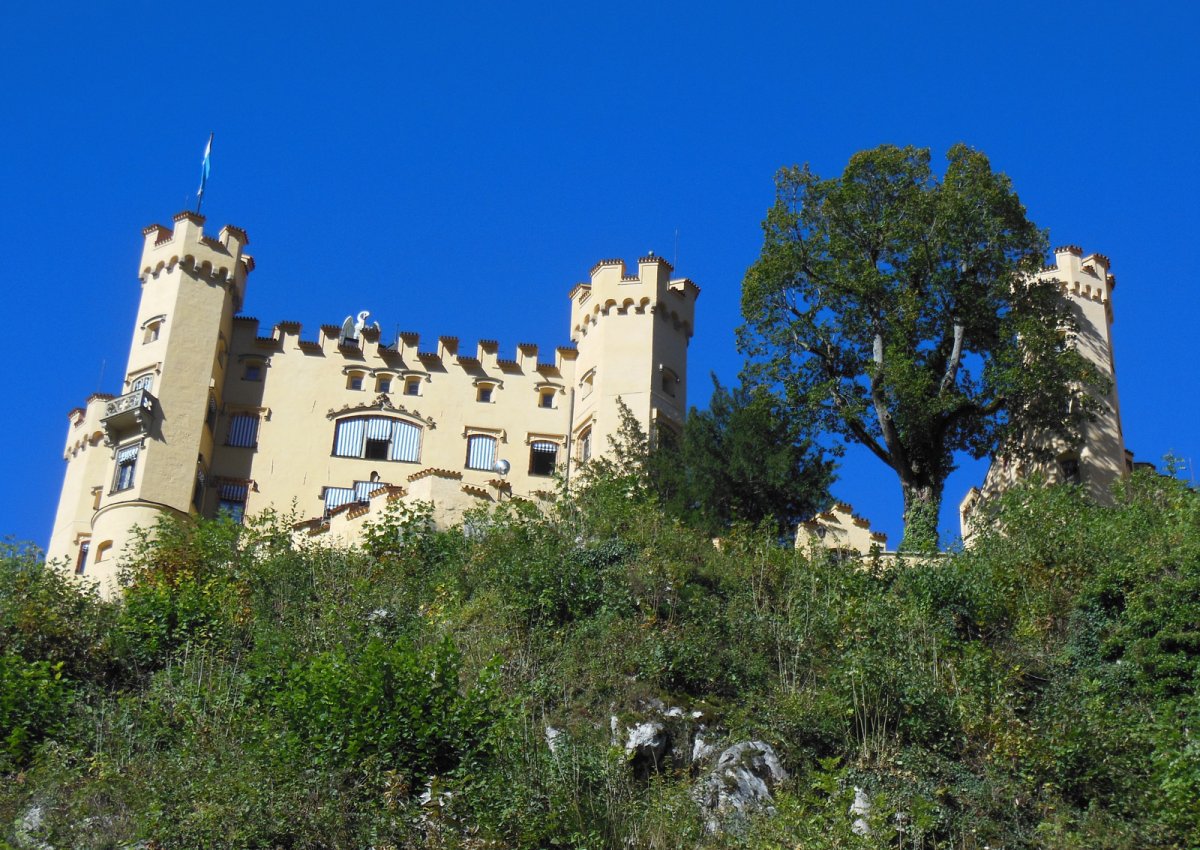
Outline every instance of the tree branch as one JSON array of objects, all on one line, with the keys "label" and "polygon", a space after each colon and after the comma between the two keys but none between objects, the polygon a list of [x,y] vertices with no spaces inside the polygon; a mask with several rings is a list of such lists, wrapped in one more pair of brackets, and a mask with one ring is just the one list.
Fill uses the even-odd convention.
[{"label": "tree branch", "polygon": [[953,326],[953,345],[949,360],[939,388],[939,396],[945,395],[949,388],[954,385],[961,360],[964,331],[964,326],[956,321]]}]

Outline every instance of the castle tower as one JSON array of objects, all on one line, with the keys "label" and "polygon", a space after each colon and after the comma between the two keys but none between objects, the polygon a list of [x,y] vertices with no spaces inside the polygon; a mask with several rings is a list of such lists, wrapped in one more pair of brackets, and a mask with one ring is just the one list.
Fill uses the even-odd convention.
[{"label": "castle tower", "polygon": [[1084,424],[1081,444],[1076,448],[1064,445],[1057,447],[1057,458],[1047,463],[1024,464],[1002,457],[994,458],[982,488],[972,488],[960,504],[960,524],[965,541],[971,538],[971,515],[981,499],[996,494],[1020,479],[1036,472],[1050,482],[1066,482],[1084,485],[1093,499],[1101,503],[1111,502],[1111,486],[1131,470],[1133,457],[1126,449],[1122,429],[1112,337],[1113,310],[1111,298],[1116,285],[1109,258],[1099,252],[1084,257],[1081,247],[1068,245],[1055,249],[1055,264],[1042,269],[1039,280],[1056,280],[1078,326],[1071,342],[1109,384],[1109,390],[1094,421]]},{"label": "castle tower", "polygon": [[589,283],[579,283],[571,292],[571,336],[579,351],[575,367],[575,397],[571,427],[575,459],[580,461],[607,451],[620,423],[618,398],[628,406],[648,435],[662,428],[679,429],[687,411],[687,348],[694,329],[694,308],[700,289],[688,279],[671,279],[672,265],[652,254],[638,260],[638,275],[628,275],[622,260],[603,260],[592,269]]},{"label": "castle tower", "polygon": [[1110,501],[1110,487],[1129,472],[1130,463],[1125,446],[1121,421],[1112,338],[1112,295],[1117,280],[1109,271],[1112,263],[1104,254],[1094,253],[1085,257],[1078,246],[1066,246],[1055,249],[1056,264],[1044,270],[1039,277],[1057,280],[1078,325],[1073,343],[1077,351],[1089,360],[1110,385],[1102,410],[1094,421],[1085,426],[1083,441],[1078,453],[1063,454],[1056,468],[1047,471],[1051,480],[1069,479],[1085,485],[1093,498],[1102,502]]},{"label": "castle tower", "polygon": [[247,274],[253,269],[253,259],[243,251],[249,240],[241,229],[226,225],[215,238],[203,234],[204,217],[187,211],[174,217],[174,230],[156,224],[146,228],[139,275],[142,289],[121,396],[93,396],[84,409],[72,411],[67,443],[67,472],[47,557],[68,559],[111,591],[117,558],[130,540],[132,527],[150,528],[162,512],[185,514],[203,509],[207,468],[212,458],[216,413],[219,408],[233,318],[244,297]]}]

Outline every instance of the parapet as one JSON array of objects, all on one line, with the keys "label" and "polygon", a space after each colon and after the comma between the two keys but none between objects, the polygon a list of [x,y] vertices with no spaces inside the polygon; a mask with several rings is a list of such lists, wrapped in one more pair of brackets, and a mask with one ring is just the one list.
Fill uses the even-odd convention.
[{"label": "parapet", "polygon": [[1104,304],[1111,322],[1111,294],[1116,285],[1116,279],[1111,273],[1111,261],[1105,254],[1095,253],[1085,256],[1081,247],[1072,245],[1055,248],[1055,265],[1045,267],[1040,275],[1042,279],[1057,279],[1065,296]]},{"label": "parapet", "polygon": [[700,289],[689,278],[672,279],[673,266],[664,259],[651,253],[638,259],[638,275],[629,274],[624,261],[619,259],[603,259],[590,270],[590,282],[577,284],[570,290],[572,339],[576,343],[599,318],[610,314],[647,313],[662,314],[690,339],[694,328],[694,308]]},{"label": "parapet", "polygon": [[144,243],[139,276],[143,283],[165,270],[169,271],[178,265],[191,272],[233,287],[235,295],[235,309],[239,309],[244,299],[246,277],[254,268],[254,259],[243,251],[250,241],[243,229],[230,225],[223,226],[216,239],[205,235],[203,228],[206,219],[199,214],[185,211],[178,214],[173,219],[174,227],[170,229],[160,224],[151,225],[143,230]]},{"label": "parapet", "polygon": [[233,318],[241,345],[274,352],[296,349],[302,353],[315,356],[340,357],[375,373],[404,374],[410,372],[445,371],[454,366],[474,371],[478,369],[558,375],[577,357],[576,348],[568,346],[557,347],[551,360],[540,360],[538,345],[530,343],[518,343],[510,358],[503,355],[499,341],[492,339],[480,339],[471,350],[464,348],[458,336],[437,336],[437,347],[432,350],[421,350],[422,335],[411,331],[401,331],[395,339],[386,344],[377,332],[365,330],[354,344],[340,345],[341,327],[335,324],[320,325],[316,340],[303,340],[303,325],[296,321],[283,321],[274,325],[270,335],[261,335],[259,319],[251,316],[240,315]]}]

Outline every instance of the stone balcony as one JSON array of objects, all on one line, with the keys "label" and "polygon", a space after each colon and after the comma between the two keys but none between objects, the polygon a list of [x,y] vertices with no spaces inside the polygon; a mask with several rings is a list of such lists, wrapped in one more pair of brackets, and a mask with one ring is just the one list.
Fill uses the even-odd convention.
[{"label": "stone balcony", "polygon": [[149,434],[157,418],[159,407],[158,399],[145,389],[138,389],[107,402],[101,420],[106,436],[106,443],[114,445],[131,436]]}]

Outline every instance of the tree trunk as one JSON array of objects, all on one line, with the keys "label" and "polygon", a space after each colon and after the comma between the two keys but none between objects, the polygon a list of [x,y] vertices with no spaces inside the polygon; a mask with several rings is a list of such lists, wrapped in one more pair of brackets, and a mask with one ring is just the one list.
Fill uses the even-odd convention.
[{"label": "tree trunk", "polygon": [[943,484],[934,482],[902,482],[904,505],[904,530],[900,550],[910,552],[937,552],[939,543],[938,522],[943,493]]}]

